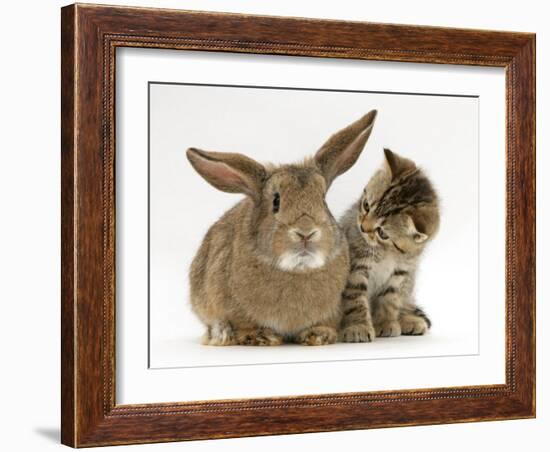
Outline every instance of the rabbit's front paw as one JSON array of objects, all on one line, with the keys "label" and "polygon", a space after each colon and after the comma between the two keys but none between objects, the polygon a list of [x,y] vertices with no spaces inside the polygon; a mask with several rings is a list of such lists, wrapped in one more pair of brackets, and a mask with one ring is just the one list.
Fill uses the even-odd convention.
[{"label": "rabbit's front paw", "polygon": [[395,337],[401,335],[401,327],[398,321],[388,320],[375,325],[376,337]]},{"label": "rabbit's front paw", "polygon": [[340,333],[340,340],[343,342],[353,343],[366,342],[371,342],[375,337],[375,331],[372,325],[362,324],[356,324],[354,325],[350,325],[344,328]]},{"label": "rabbit's front paw", "polygon": [[249,329],[241,330],[237,331],[236,336],[236,344],[239,345],[268,346],[273,346],[280,345],[284,342],[282,336],[276,333],[272,330],[268,328],[259,328],[257,329]]},{"label": "rabbit's front paw", "polygon": [[333,327],[323,326],[316,326],[307,329],[298,334],[296,340],[299,344],[312,346],[332,344],[336,342],[337,336],[337,332]]},{"label": "rabbit's front paw", "polygon": [[202,339],[202,345],[224,346],[233,345],[234,343],[234,334],[233,329],[230,323],[225,321],[218,321],[208,327],[207,331],[204,335]]}]

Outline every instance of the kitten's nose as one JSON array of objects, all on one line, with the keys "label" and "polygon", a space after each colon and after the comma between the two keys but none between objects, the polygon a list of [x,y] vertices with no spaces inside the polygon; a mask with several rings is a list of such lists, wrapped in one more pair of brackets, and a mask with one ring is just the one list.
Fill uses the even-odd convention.
[{"label": "kitten's nose", "polygon": [[364,216],[360,223],[360,228],[361,232],[369,234],[373,233],[375,229],[375,221],[371,220],[368,216]]}]

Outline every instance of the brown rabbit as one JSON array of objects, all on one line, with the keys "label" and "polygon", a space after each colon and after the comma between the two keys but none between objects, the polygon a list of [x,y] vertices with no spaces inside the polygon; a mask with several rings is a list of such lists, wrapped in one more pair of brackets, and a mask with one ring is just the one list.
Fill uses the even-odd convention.
[{"label": "brown rabbit", "polygon": [[210,345],[278,345],[288,340],[311,346],[335,343],[341,316],[341,293],[345,287],[350,265],[347,240],[326,205],[325,195],[332,181],[356,162],[372,130],[376,114],[374,110],[331,137],[314,156],[301,163],[277,166],[265,166],[241,154],[208,152],[193,148],[187,149],[187,157],[197,172],[213,186],[225,192],[242,193],[248,195],[210,227],[191,265],[190,278],[192,309],[208,328],[202,343]]}]

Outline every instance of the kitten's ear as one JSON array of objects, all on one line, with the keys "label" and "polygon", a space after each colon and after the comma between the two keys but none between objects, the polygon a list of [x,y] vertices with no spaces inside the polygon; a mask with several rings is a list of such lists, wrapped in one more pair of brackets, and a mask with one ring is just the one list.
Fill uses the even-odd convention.
[{"label": "kitten's ear", "polygon": [[266,171],[263,165],[244,155],[233,153],[211,152],[201,150],[194,148],[187,149],[187,157],[194,169],[208,182],[216,188],[222,191],[233,193],[243,193],[249,196],[255,200],[259,199],[263,183],[266,177]]},{"label": "kitten's ear", "polygon": [[408,212],[407,219],[410,235],[415,242],[419,244],[424,242],[435,235],[439,229],[440,219],[439,209],[436,202],[434,205],[416,208]]},{"label": "kitten's ear", "polygon": [[409,234],[412,238],[415,243],[420,244],[426,241],[429,237],[425,232],[421,232],[423,228],[418,226],[410,215],[408,214],[407,219]]},{"label": "kitten's ear", "polygon": [[416,169],[416,165],[413,161],[406,158],[402,157],[397,154],[386,148],[384,149],[385,159],[391,174],[392,180],[394,180],[407,173]]},{"label": "kitten's ear", "polygon": [[350,125],[331,136],[315,155],[314,159],[325,179],[328,187],[336,177],[348,170],[358,159],[372,131],[377,114],[377,110],[372,110],[361,118]]},{"label": "kitten's ear", "polygon": [[429,237],[425,234],[418,232],[413,235],[413,240],[418,244],[425,242],[428,238]]}]

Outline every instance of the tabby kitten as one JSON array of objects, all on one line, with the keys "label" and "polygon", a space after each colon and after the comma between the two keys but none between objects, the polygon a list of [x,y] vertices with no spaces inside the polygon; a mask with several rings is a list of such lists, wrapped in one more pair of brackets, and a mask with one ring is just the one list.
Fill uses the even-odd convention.
[{"label": "tabby kitten", "polygon": [[368,183],[361,198],[345,213],[340,222],[350,245],[351,270],[342,299],[344,316],[341,324],[340,339],[345,342],[370,342],[376,336],[422,335],[430,328],[431,322],[424,312],[414,303],[413,291],[419,258],[426,245],[436,234],[439,224],[438,196],[428,178],[412,161],[385,149],[385,163],[382,169],[378,170]]}]

